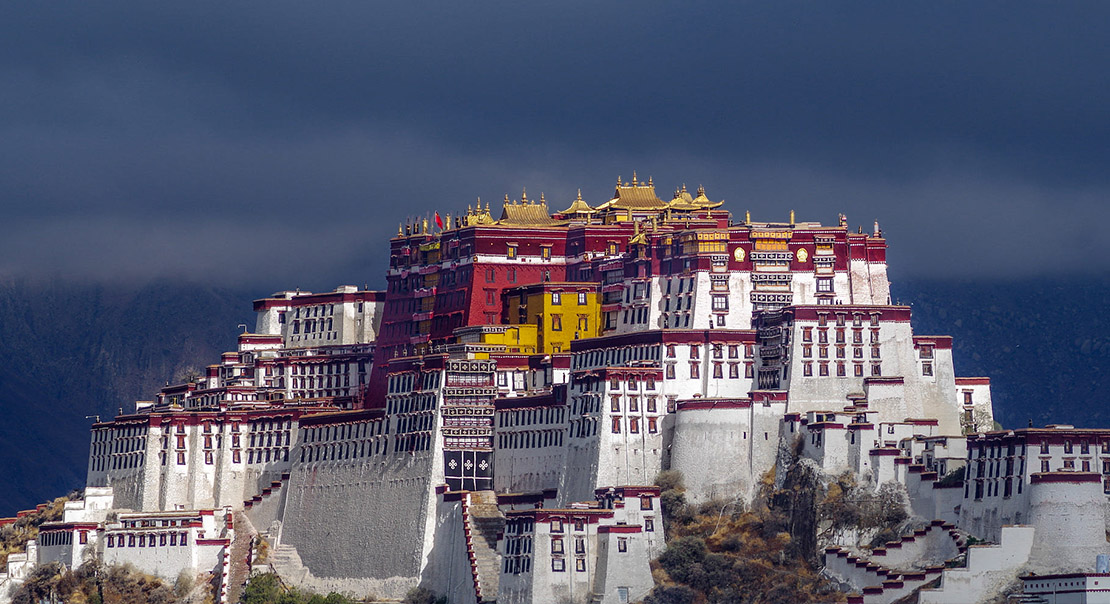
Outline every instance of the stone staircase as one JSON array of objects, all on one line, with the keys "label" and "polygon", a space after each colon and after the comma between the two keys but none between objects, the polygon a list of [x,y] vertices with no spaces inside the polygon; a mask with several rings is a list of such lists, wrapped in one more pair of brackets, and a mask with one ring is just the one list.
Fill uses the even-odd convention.
[{"label": "stone staircase", "polygon": [[500,570],[500,558],[497,552],[497,542],[504,529],[505,519],[498,507],[496,494],[492,491],[469,492],[462,500],[462,509],[468,556],[473,577],[476,599],[479,604],[486,602],[492,603],[497,601]]},{"label": "stone staircase", "polygon": [[828,547],[825,552],[825,574],[850,585],[859,591],[848,596],[848,604],[889,604],[910,594],[941,576],[944,569],[943,562],[956,557],[966,550],[963,539],[953,525],[936,520],[926,527],[913,532],[872,551],[870,558],[863,558],[841,547]]},{"label": "stone staircase", "polygon": [[248,578],[250,568],[248,562],[256,532],[246,516],[241,510],[233,514],[234,536],[228,549],[228,576],[225,584],[227,601],[238,602],[242,593],[243,587]]},{"label": "stone staircase", "polygon": [[1028,560],[1034,541],[1035,530],[1033,526],[1009,525],[1002,527],[999,545],[974,545],[968,548],[964,567],[944,569],[939,587],[922,589],[919,593],[919,603],[924,604],[973,604],[998,591],[1013,580],[1019,570]]},{"label": "stone staircase", "polygon": [[303,584],[308,574],[308,570],[304,565],[295,547],[289,545],[279,544],[270,551],[269,562],[271,569],[289,583],[296,584]]}]

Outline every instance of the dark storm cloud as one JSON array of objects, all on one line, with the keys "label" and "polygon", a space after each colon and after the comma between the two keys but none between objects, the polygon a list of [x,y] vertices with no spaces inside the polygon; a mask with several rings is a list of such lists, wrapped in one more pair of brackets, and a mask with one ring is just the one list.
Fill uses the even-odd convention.
[{"label": "dark storm cloud", "polygon": [[164,273],[315,287],[380,279],[385,241],[400,220],[434,210],[457,212],[479,195],[496,206],[503,193],[545,192],[553,207],[568,203],[578,186],[593,203],[607,198],[616,175],[653,174],[661,190],[702,183],[735,212],[781,219],[793,207],[801,218],[830,222],[843,210],[854,224],[881,220],[899,270],[919,274],[1033,274],[1050,270],[1107,271],[1110,261],[1096,249],[1107,233],[1110,96],[1103,28],[1110,9],[1100,3],[1041,6],[994,3],[867,6],[850,3],[761,4],[705,3],[379,3],[316,4],[93,3],[31,4],[0,9],[0,197],[4,212],[0,272],[41,271],[100,278]]}]

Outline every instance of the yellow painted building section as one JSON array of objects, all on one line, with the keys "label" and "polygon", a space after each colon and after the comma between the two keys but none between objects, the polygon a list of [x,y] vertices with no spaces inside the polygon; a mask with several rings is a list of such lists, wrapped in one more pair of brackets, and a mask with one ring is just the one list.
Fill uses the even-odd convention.
[{"label": "yellow painted building section", "polygon": [[592,338],[600,335],[600,299],[595,286],[581,283],[543,283],[510,290],[505,294],[506,321],[512,325],[537,327],[537,351],[546,354],[569,352],[571,343],[576,339]]}]

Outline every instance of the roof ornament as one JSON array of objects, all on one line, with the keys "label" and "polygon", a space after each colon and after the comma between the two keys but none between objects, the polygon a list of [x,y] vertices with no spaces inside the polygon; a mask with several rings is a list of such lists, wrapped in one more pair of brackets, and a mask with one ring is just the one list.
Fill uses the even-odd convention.
[{"label": "roof ornament", "polygon": [[751,217],[750,210],[747,210],[745,214],[745,224],[750,224],[751,222]]},{"label": "roof ornament", "polygon": [[795,211],[791,209],[790,214],[790,225],[795,225]]},{"label": "roof ornament", "polygon": [[546,205],[546,202],[545,197],[543,192],[541,190],[540,204],[542,205]]},{"label": "roof ornament", "polygon": [[654,178],[650,175],[649,174],[648,186],[654,186],[653,179]]},{"label": "roof ornament", "polygon": [[704,196],[705,194],[705,190],[704,186],[700,185],[699,186],[697,192],[697,196]]},{"label": "roof ornament", "polygon": [[617,186],[618,188],[622,186],[622,178],[619,174],[617,180]]},{"label": "roof ornament", "polygon": [[633,174],[632,181],[632,185],[635,186],[638,184],[637,175],[635,169]]},{"label": "roof ornament", "polygon": [[522,188],[522,194],[521,203],[522,205],[526,205],[528,204],[528,200],[526,194],[526,188]]},{"label": "roof ornament", "polygon": [[403,234],[403,227],[401,223],[399,223],[398,230],[397,236],[402,236]]}]

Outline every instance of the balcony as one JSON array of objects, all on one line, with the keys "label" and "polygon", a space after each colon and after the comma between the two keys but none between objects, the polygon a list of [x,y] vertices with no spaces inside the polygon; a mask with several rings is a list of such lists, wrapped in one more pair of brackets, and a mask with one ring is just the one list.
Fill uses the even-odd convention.
[{"label": "balcony", "polygon": [[421,288],[414,290],[414,298],[421,298],[433,296],[436,294],[437,289],[435,286],[429,287]]}]

